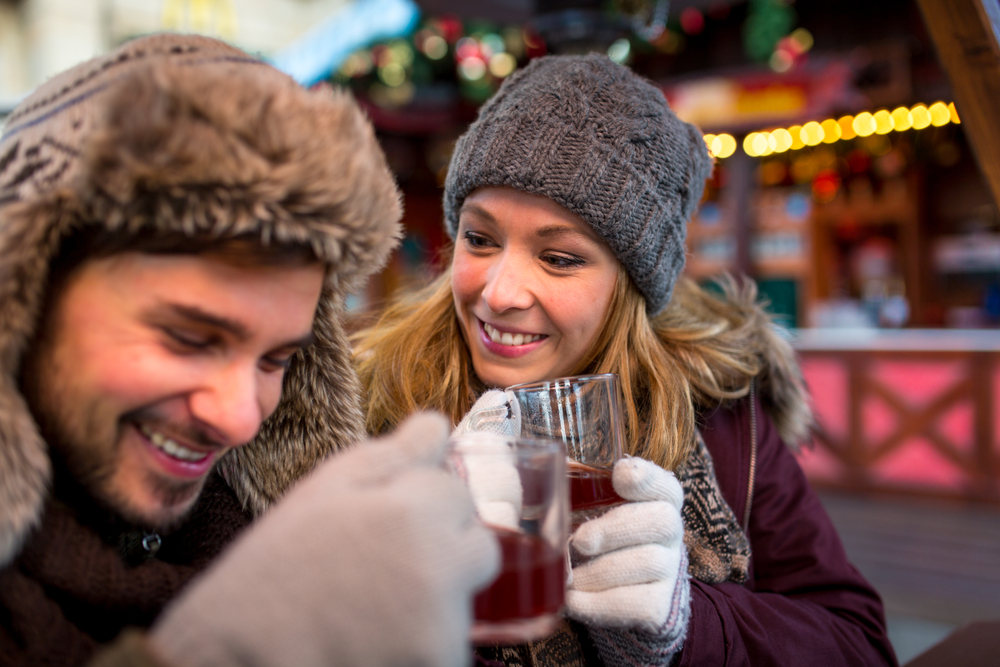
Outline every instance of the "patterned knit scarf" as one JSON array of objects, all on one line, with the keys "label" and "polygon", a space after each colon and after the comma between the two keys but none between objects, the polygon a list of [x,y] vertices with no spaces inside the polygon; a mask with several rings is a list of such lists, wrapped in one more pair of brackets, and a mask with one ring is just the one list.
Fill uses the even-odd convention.
[{"label": "patterned knit scarf", "polygon": [[[729,581],[739,583],[746,582],[751,551],[749,541],[732,510],[724,499],[719,488],[710,454],[699,432],[695,449],[676,472],[685,494],[682,512],[685,529],[684,542],[688,551],[689,573],[692,578],[711,584]],[[529,644],[505,646],[482,646],[476,648],[475,664],[479,667],[582,667],[599,664],[596,651],[581,635],[579,624],[564,619],[552,635]]]}]

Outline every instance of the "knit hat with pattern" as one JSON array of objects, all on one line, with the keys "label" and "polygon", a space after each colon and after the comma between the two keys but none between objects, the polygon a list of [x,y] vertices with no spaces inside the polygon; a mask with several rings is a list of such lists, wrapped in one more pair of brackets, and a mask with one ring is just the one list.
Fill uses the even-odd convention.
[{"label": "knit hat with pattern", "polygon": [[488,186],[504,186],[547,197],[586,220],[609,245],[645,298],[649,314],[658,314],[669,301],[676,278],[684,266],[686,224],[700,200],[712,163],[700,130],[673,115],[662,92],[654,85],[603,55],[549,56],[536,59],[507,79],[493,98],[483,105],[476,120],[456,144],[445,185],[444,206],[446,229],[454,240],[463,201],[475,189]]}]

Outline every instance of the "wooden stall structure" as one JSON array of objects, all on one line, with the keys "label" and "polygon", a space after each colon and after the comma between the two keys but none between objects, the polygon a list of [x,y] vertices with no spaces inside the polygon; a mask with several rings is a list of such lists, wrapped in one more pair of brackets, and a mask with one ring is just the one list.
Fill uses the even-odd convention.
[{"label": "wooden stall structure", "polygon": [[805,330],[798,331],[794,342],[801,356],[804,376],[814,399],[818,423],[813,446],[799,452],[800,463],[815,485],[855,490],[909,493],[1000,504],[1000,337],[993,331],[952,330]]}]

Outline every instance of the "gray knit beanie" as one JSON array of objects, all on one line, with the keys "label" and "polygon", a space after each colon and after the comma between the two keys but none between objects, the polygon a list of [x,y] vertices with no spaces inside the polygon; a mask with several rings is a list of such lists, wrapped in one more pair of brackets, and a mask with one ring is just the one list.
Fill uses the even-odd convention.
[{"label": "gray knit beanie", "polygon": [[446,229],[453,240],[457,232],[460,210],[466,196],[479,187],[504,186],[547,197],[586,220],[609,245],[646,299],[648,313],[656,315],[669,303],[674,283],[685,262],[686,223],[698,204],[713,164],[699,129],[676,118],[660,89],[602,54],[584,56],[550,56],[538,58],[509,77],[494,96],[481,107],[478,118],[456,144],[445,185],[444,206]]}]

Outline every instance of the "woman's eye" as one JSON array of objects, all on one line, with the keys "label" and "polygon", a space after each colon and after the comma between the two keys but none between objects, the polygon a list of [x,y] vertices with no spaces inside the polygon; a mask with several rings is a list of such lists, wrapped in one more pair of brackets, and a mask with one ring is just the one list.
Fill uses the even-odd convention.
[{"label": "woman's eye", "polygon": [[583,265],[586,261],[581,258],[573,256],[561,255],[555,255],[552,254],[543,256],[543,261],[556,268],[571,268]]},{"label": "woman's eye", "polygon": [[464,238],[469,246],[473,248],[485,248],[490,247],[493,245],[489,238],[477,233],[466,231],[464,234]]}]

